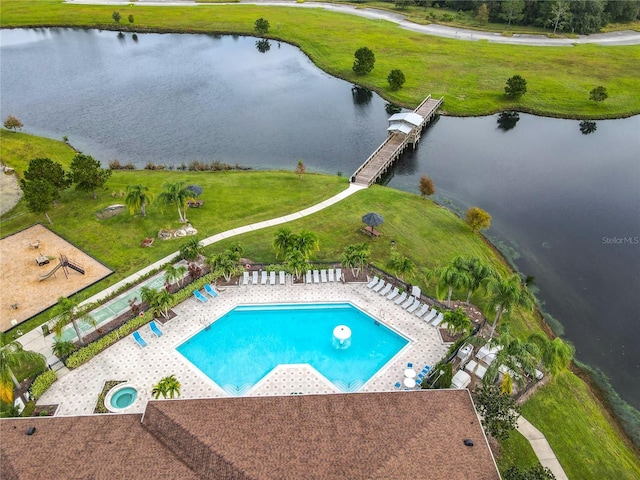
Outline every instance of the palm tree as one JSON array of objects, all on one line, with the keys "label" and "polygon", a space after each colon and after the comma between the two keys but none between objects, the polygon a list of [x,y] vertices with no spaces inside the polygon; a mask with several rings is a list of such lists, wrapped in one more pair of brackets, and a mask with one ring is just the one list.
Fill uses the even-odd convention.
[{"label": "palm tree", "polygon": [[180,257],[186,260],[197,260],[202,253],[204,248],[203,244],[195,237],[193,237],[180,247]]},{"label": "palm tree", "polygon": [[282,227],[277,231],[272,244],[276,252],[276,257],[277,259],[280,255],[285,256],[293,244],[293,240],[295,236],[291,231],[291,230],[285,227]]},{"label": "palm tree", "polygon": [[20,343],[16,341],[5,343],[5,338],[3,334],[0,337],[0,399],[8,403],[13,403],[14,397],[14,386],[20,389],[20,384],[12,371],[25,364],[32,364],[43,369],[46,367],[45,359],[41,354],[31,351],[25,351]]},{"label": "palm tree", "polygon": [[343,252],[341,265],[345,268],[350,268],[354,277],[358,277],[361,269],[369,262],[370,254],[370,244],[366,242],[362,243],[347,245]]},{"label": "palm tree", "polygon": [[453,290],[463,288],[469,284],[468,277],[466,271],[459,269],[453,262],[443,267],[434,270],[430,273],[430,277],[435,277],[439,280],[436,286],[436,290],[439,296],[441,295],[441,291],[446,288],[448,289],[447,302],[447,306],[451,306],[451,298]]},{"label": "palm tree", "polygon": [[575,348],[570,344],[557,337],[550,341],[545,335],[537,333],[530,336],[529,341],[536,343],[542,353],[542,362],[544,366],[552,375],[556,375],[569,366],[575,352]]},{"label": "palm tree", "polygon": [[468,292],[466,304],[469,304],[472,294],[481,287],[485,287],[490,279],[496,276],[496,272],[491,266],[484,263],[479,259],[474,257],[470,258],[456,257],[452,260],[452,264],[462,271],[466,272],[466,277],[462,278],[466,283],[465,287],[468,288]]},{"label": "palm tree", "polygon": [[488,368],[483,380],[484,385],[492,383],[498,373],[499,366],[503,365],[513,372],[512,378],[520,385],[522,385],[525,377],[535,378],[535,371],[540,361],[542,354],[536,343],[531,341],[523,341],[513,336],[510,332],[508,327],[504,327],[499,336],[490,340],[489,345],[499,348],[494,360]]},{"label": "palm tree", "polygon": [[53,329],[57,337],[61,337],[62,335],[63,329],[67,324],[72,323],[74,329],[80,344],[84,346],[83,336],[78,324],[78,321],[83,321],[95,326],[96,321],[85,312],[78,312],[78,302],[69,298],[61,297],[58,300],[58,313],[56,322],[54,325]]},{"label": "palm tree", "polygon": [[155,300],[158,294],[158,291],[154,289],[147,286],[145,286],[140,289],[140,293],[142,302],[146,302],[151,309],[155,303]]},{"label": "palm tree", "polygon": [[75,350],[75,344],[71,341],[55,340],[52,347],[52,351],[58,358],[63,359],[67,357]]},{"label": "palm tree", "polygon": [[387,266],[395,272],[395,274],[399,276],[403,282],[406,274],[412,275],[416,271],[415,263],[409,258],[402,255],[397,252],[393,252],[388,261]]},{"label": "palm tree", "polygon": [[230,250],[226,250],[210,257],[207,261],[213,271],[219,275],[223,276],[228,283],[232,276],[238,272],[240,268],[239,263],[239,254]]},{"label": "palm tree", "polygon": [[184,277],[187,272],[187,267],[183,265],[177,265],[179,266],[172,265],[168,265],[165,269],[164,275],[167,283],[172,284],[177,282],[181,284]]},{"label": "palm tree", "polygon": [[301,230],[298,234],[294,236],[293,243],[293,247],[300,251],[305,257],[307,259],[309,259],[312,253],[319,250],[319,241],[317,237],[313,232],[305,230]]},{"label": "palm tree", "polygon": [[487,289],[489,296],[488,307],[492,310],[496,310],[496,316],[492,326],[490,337],[493,337],[494,333],[503,313],[507,312],[517,306],[521,306],[525,308],[531,308],[532,304],[529,294],[522,287],[520,277],[516,274],[512,274],[508,279],[503,279],[498,277],[494,278],[488,282]]},{"label": "palm tree", "polygon": [[445,312],[443,316],[443,323],[446,323],[449,335],[453,336],[459,333],[467,334],[471,331],[472,327],[471,321],[461,308],[458,308],[457,310]]},{"label": "palm tree", "polygon": [[168,394],[169,398],[174,398],[174,396],[180,396],[180,391],[181,385],[180,383],[173,374],[172,375],[162,378],[159,383],[154,386],[152,390],[152,394],[156,400],[161,395],[166,399]]},{"label": "palm tree", "polygon": [[187,205],[189,200],[193,200],[193,192],[185,187],[185,182],[178,182],[174,183],[165,183],[163,186],[164,191],[157,197],[157,201],[162,205],[172,205],[176,207],[179,215],[180,222],[185,223],[187,222],[186,213]]},{"label": "palm tree", "polygon": [[170,293],[163,289],[157,292],[152,306],[154,310],[154,314],[157,316],[158,313],[167,319],[168,315],[168,311],[173,301],[173,297]]},{"label": "palm tree", "polygon": [[291,250],[287,253],[286,258],[287,268],[297,280],[307,268],[308,264],[306,259],[302,253],[296,250]]},{"label": "palm tree", "polygon": [[153,194],[149,192],[149,188],[140,184],[136,185],[127,185],[126,190],[127,194],[124,201],[130,210],[130,214],[132,215],[139,210],[142,216],[146,216],[146,206],[152,202],[154,198]]}]

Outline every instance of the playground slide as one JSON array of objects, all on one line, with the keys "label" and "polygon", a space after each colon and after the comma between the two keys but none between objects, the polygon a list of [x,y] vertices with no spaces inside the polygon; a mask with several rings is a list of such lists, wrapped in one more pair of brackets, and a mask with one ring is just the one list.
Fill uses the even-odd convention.
[{"label": "playground slide", "polygon": [[40,276],[38,281],[42,281],[49,278],[50,277],[55,274],[56,271],[63,265],[62,263],[58,263],[52,270],[45,274]]}]

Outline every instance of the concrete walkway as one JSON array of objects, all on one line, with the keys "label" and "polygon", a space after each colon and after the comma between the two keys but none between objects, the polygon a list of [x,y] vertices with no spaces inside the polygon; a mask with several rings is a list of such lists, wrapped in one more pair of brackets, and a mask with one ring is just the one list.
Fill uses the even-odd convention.
[{"label": "concrete walkway", "polygon": [[[300,8],[318,8],[362,17],[374,20],[383,20],[395,23],[404,29],[424,34],[470,41],[486,41],[494,43],[539,46],[573,46],[579,44],[619,45],[640,45],[640,33],[630,30],[600,34],[584,35],[579,35],[574,38],[550,38],[545,35],[513,34],[512,36],[503,36],[502,33],[477,31],[435,24],[421,25],[407,20],[403,14],[369,8],[362,8],[358,6],[316,2],[297,3],[293,0],[276,1],[246,0],[240,0],[240,3],[269,6],[280,6]],[[236,5],[238,4],[198,4],[191,0],[138,0],[134,5],[129,1],[80,0],[67,0],[66,3],[75,4],[125,5],[154,6],[192,6],[205,5],[209,7],[217,5]]]},{"label": "concrete walkway", "polygon": [[567,476],[549,444],[545,436],[528,421],[524,417],[520,416],[517,421],[517,430],[528,440],[540,462],[543,467],[549,468],[557,480],[568,480]]}]

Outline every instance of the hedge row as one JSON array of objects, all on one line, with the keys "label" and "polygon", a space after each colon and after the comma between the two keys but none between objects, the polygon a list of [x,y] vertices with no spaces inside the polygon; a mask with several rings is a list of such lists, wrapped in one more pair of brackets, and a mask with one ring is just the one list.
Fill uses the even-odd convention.
[{"label": "hedge row", "polygon": [[31,397],[35,400],[39,399],[50,386],[57,380],[58,376],[56,371],[52,370],[46,370],[36,377],[33,382],[30,388],[30,393]]},{"label": "hedge row", "polygon": [[[150,309],[141,315],[133,318],[123,325],[97,340],[74,352],[67,359],[66,364],[68,368],[76,368],[88,361],[107,348],[114,344],[122,338],[127,336],[136,330],[153,320],[153,314]],[[174,294],[171,308],[181,303],[193,295],[194,289],[202,289],[205,284],[213,280],[213,274],[208,274],[186,286]]]}]

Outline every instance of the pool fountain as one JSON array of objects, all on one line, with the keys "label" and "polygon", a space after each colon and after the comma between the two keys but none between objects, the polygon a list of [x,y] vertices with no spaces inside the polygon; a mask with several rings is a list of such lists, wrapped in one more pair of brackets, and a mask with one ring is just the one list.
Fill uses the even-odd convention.
[{"label": "pool fountain", "polygon": [[333,343],[336,348],[341,349],[345,349],[349,347],[351,343],[351,329],[344,325],[339,325],[334,328],[333,333]]}]

